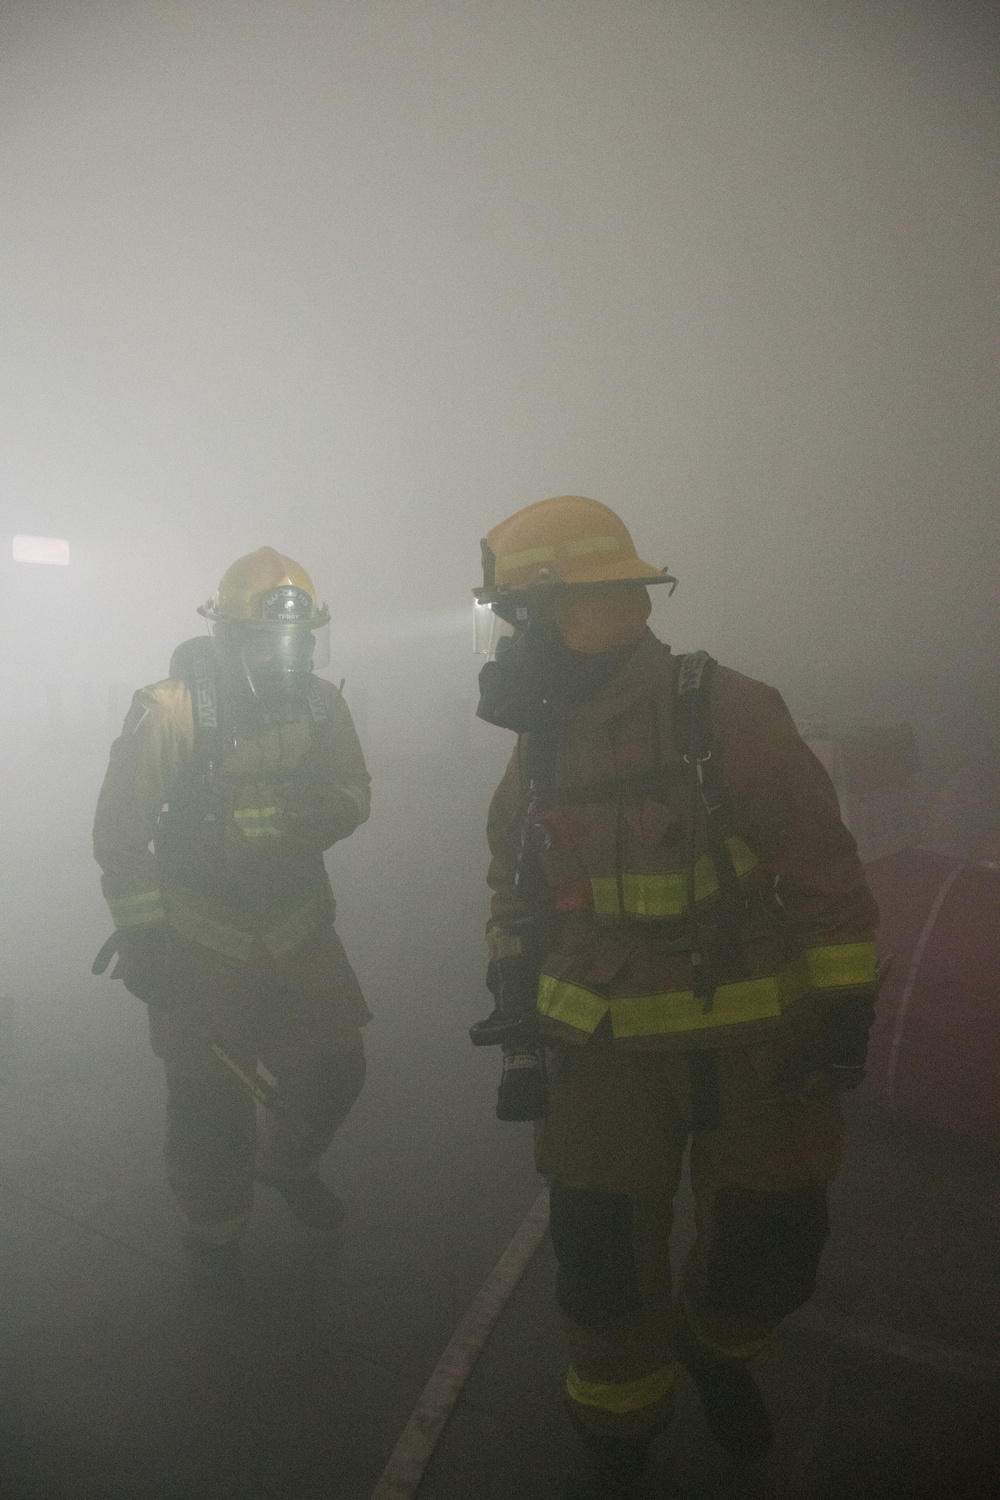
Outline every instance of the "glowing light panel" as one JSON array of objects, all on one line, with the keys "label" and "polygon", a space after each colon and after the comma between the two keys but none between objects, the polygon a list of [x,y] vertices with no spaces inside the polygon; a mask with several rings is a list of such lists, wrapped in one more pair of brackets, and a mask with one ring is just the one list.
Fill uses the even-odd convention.
[{"label": "glowing light panel", "polygon": [[24,535],[13,536],[13,560],[21,562],[55,565],[69,565],[70,559],[69,544],[67,540],[54,538]]}]

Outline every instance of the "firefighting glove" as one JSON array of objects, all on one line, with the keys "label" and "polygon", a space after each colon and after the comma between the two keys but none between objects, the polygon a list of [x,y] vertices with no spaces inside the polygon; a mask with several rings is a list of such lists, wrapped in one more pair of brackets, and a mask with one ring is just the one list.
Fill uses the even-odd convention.
[{"label": "firefighting glove", "polygon": [[175,999],[170,979],[170,934],[165,922],[156,922],[117,931],[100,952],[91,972],[99,973],[104,971],[113,952],[118,957],[110,977],[121,980],[129,992],[148,1005],[166,1009],[171,1007]]},{"label": "firefighting glove", "polygon": [[875,992],[874,988],[861,990],[831,1002],[821,1016],[811,1040],[802,1053],[786,1065],[779,1083],[782,1095],[812,1098],[853,1090],[861,1084],[865,1076],[865,1062],[869,1033],[874,1020]]}]

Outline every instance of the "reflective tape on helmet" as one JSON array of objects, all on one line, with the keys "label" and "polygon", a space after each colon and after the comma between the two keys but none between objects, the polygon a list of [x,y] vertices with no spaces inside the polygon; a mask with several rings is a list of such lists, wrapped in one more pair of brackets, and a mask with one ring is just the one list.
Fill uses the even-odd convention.
[{"label": "reflective tape on helmet", "polygon": [[603,553],[620,552],[624,549],[620,540],[611,536],[597,535],[591,537],[574,539],[555,545],[542,546],[499,555],[496,559],[496,568],[505,574],[542,563],[556,561],[558,557],[577,557]]},{"label": "reflective tape on helmet", "polygon": [[165,915],[159,889],[153,889],[108,899],[108,905],[115,927],[121,929],[144,925],[163,920]]},{"label": "reflective tape on helmet", "polygon": [[674,1386],[674,1372],[672,1366],[662,1366],[649,1373],[627,1382],[593,1382],[582,1379],[571,1366],[567,1376],[566,1389],[569,1399],[578,1404],[618,1415],[623,1415],[641,1410],[671,1396]]},{"label": "reflective tape on helmet", "polygon": [[[619,881],[614,877],[598,877],[591,880],[594,911],[601,915],[632,915],[657,918],[681,915],[687,906],[687,883],[685,873],[647,874],[626,873],[622,876],[619,896]],[[700,902],[715,896],[719,889],[718,875],[712,857],[706,853],[698,859],[695,866],[695,899]],[[726,840],[737,876],[744,877],[759,866],[756,857],[743,840],[732,836]]]}]

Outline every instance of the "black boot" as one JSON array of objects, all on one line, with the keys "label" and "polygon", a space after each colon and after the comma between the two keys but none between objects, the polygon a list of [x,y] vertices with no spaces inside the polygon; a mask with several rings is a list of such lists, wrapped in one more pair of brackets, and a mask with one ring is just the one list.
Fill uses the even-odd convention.
[{"label": "black boot", "polygon": [[715,1359],[700,1352],[683,1351],[680,1359],[698,1391],[707,1426],[718,1444],[734,1458],[745,1461],[756,1461],[768,1451],[774,1440],[772,1424],[761,1394],[745,1364]]},{"label": "black boot", "polygon": [[189,1239],[186,1243],[194,1292],[199,1301],[210,1304],[225,1304],[234,1305],[243,1300],[244,1282],[238,1241],[217,1245]]},{"label": "black boot", "polygon": [[570,1470],[564,1492],[564,1500],[638,1500],[640,1481],[646,1469],[652,1436],[612,1436],[580,1433],[581,1447]]},{"label": "black boot", "polygon": [[294,1215],[302,1223],[317,1230],[332,1231],[340,1228],[344,1218],[344,1208],[340,1199],[316,1174],[304,1178],[271,1180],[271,1185],[279,1192]]}]

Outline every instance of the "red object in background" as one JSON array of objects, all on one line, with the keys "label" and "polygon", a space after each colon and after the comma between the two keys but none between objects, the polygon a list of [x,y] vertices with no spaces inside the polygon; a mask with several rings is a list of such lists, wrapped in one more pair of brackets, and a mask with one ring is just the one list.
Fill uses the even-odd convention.
[{"label": "red object in background", "polygon": [[966,862],[930,851],[909,849],[866,865],[866,874],[881,911],[878,945],[880,957],[892,955],[892,966],[881,991],[870,1045],[865,1093],[901,1115],[995,1143],[1000,1142],[1000,870],[981,863]]}]

